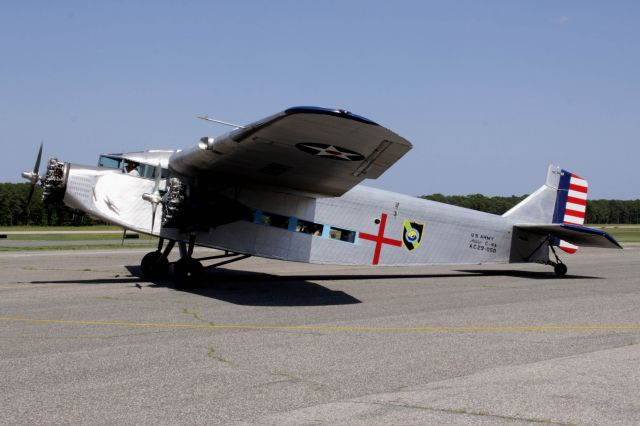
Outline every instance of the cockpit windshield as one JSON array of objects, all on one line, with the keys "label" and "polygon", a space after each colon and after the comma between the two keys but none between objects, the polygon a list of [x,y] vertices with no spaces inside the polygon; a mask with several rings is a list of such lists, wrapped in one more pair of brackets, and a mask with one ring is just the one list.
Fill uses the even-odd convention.
[{"label": "cockpit windshield", "polygon": [[122,169],[123,158],[118,158],[110,157],[105,155],[101,155],[99,159],[98,167],[102,167],[116,169]]},{"label": "cockpit windshield", "polygon": [[[119,157],[105,155],[101,155],[99,158],[98,166],[113,169],[125,170],[125,165],[129,163],[129,160]],[[140,163],[135,161],[137,174],[138,176],[149,179],[154,179],[157,166],[152,166],[154,165]],[[169,173],[168,169],[162,167],[161,172],[161,178],[164,179],[168,178]]]}]

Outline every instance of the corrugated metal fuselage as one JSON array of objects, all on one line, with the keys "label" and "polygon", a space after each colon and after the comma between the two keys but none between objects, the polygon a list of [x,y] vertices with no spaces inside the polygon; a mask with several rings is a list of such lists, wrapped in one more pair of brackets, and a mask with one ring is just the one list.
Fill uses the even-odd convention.
[{"label": "corrugated metal fuselage", "polygon": [[[502,263],[522,261],[546,261],[548,254],[546,250],[535,257],[527,258],[541,242],[540,236],[514,235],[513,221],[507,218],[358,185],[342,196],[317,198],[307,194],[270,187],[250,187],[236,188],[228,195],[255,212],[254,217],[196,232],[196,244],[204,246],[270,258],[315,263],[359,265],[412,265]],[[127,175],[117,171],[73,165],[69,169],[64,203],[99,218],[133,230],[187,242],[190,234],[177,229],[160,227],[160,210],[151,231],[151,205],[140,197],[152,191],[153,182],[147,179]]]}]

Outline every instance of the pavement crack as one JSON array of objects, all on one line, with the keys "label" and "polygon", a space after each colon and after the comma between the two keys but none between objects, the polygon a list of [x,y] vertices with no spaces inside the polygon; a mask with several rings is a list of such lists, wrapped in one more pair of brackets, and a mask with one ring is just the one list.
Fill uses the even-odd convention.
[{"label": "pavement crack", "polygon": [[208,347],[207,357],[229,365],[234,366],[235,368],[236,364],[226,359],[221,356],[216,354],[216,349],[212,347]]},{"label": "pavement crack", "polygon": [[482,411],[470,410],[462,408],[442,408],[408,404],[400,402],[365,401],[350,401],[360,404],[370,404],[391,407],[398,407],[423,410],[451,414],[457,414],[475,416],[486,418],[490,418],[503,420],[516,421],[549,425],[566,426],[576,426],[572,423],[567,423],[555,421],[548,419],[542,419],[503,415]]},{"label": "pavement crack", "polygon": [[327,386],[321,383],[306,379],[290,374],[282,372],[275,372],[270,374],[273,376],[285,378],[279,381],[271,382],[268,384],[287,383],[295,383],[302,384],[308,386],[315,391],[319,391],[325,389]]},{"label": "pavement crack", "polygon": [[200,317],[199,313],[194,310],[191,310],[191,311],[187,308],[183,308],[181,312],[182,314],[191,316],[198,321],[206,324],[214,326],[215,324]]}]

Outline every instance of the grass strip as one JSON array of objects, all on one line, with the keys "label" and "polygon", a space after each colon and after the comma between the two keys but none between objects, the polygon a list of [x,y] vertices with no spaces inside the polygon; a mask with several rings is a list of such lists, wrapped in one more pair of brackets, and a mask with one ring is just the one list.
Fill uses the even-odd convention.
[{"label": "grass strip", "polygon": [[94,225],[90,226],[4,226],[0,227],[0,232],[19,231],[29,231],[33,232],[42,231],[94,231],[98,232],[103,231],[113,231],[122,230],[122,228],[118,226],[106,225]]},{"label": "grass strip", "polygon": [[[45,241],[71,241],[104,240],[116,240],[118,241],[122,240],[122,234],[107,234],[94,233],[90,234],[10,234],[7,236],[7,240]],[[149,240],[149,236],[141,235],[136,239],[140,241],[145,240]],[[135,239],[130,237],[125,240]]]},{"label": "grass strip", "polygon": [[591,227],[603,230],[610,234],[620,242],[625,243],[632,243],[640,242],[640,225],[586,225]]},{"label": "grass strip", "polygon": [[51,251],[68,250],[72,251],[77,250],[110,249],[117,249],[148,248],[157,246],[155,242],[151,241],[146,243],[137,243],[135,244],[125,243],[125,245],[117,244],[89,244],[69,245],[53,246],[55,245],[41,246],[15,247],[0,247],[0,252],[27,251]]}]

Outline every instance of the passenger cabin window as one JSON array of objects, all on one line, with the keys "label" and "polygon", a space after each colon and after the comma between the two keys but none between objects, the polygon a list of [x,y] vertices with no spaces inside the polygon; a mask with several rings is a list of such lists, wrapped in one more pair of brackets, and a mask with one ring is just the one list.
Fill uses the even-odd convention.
[{"label": "passenger cabin window", "polygon": [[311,222],[298,219],[296,226],[296,232],[299,232],[309,234],[316,236],[322,236],[323,225]]},{"label": "passenger cabin window", "polygon": [[339,228],[331,227],[329,235],[331,239],[334,239],[347,242],[353,243],[355,242],[356,232]]},{"label": "passenger cabin window", "polygon": [[[289,217],[259,210],[255,210],[254,213],[253,223],[285,229],[294,232],[303,233],[323,238],[327,238],[355,244],[358,236],[356,231],[349,230],[304,220],[293,217]],[[322,230],[329,231],[325,234]]]},{"label": "passenger cabin window", "polygon": [[265,225],[286,229],[288,228],[289,218],[284,216],[271,213],[263,213],[261,219],[261,223]]}]

